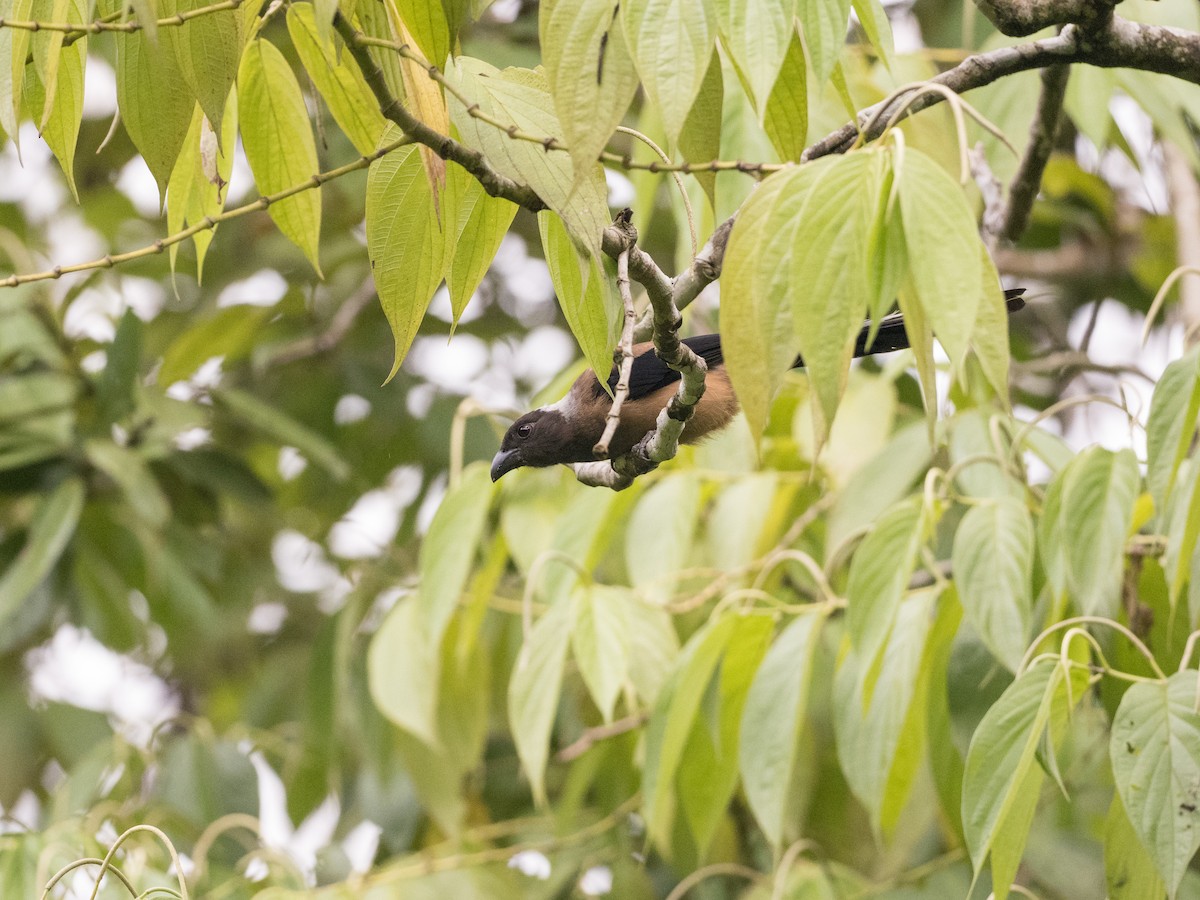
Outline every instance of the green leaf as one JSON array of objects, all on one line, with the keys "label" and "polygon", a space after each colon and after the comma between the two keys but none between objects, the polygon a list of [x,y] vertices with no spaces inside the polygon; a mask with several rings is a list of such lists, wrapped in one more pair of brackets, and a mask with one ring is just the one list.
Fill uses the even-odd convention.
[{"label": "green leaf", "polygon": [[[868,668],[873,668],[877,655],[886,641],[915,566],[919,551],[930,527],[925,520],[922,497],[911,497],[893,506],[881,516],[855,552],[846,589],[847,605],[846,626],[852,643]],[[869,683],[863,699],[870,700],[870,687]]]},{"label": "green leaf", "polygon": [[438,685],[440,670],[439,643],[428,635],[415,600],[406,598],[393,607],[370,642],[367,661],[368,683],[372,698],[379,711],[394,724],[408,732],[428,747],[438,747],[437,723]]},{"label": "green leaf", "polygon": [[675,631],[672,617],[666,610],[654,607],[634,598],[627,603],[625,613],[628,624],[628,677],[639,698],[647,705],[654,705],[664,684],[668,678],[679,652],[679,641]]},{"label": "green leaf", "polygon": [[105,367],[96,389],[97,414],[103,425],[109,425],[118,421],[133,411],[141,361],[143,328],[141,321],[132,310],[127,310],[119,322],[114,339],[108,348]]},{"label": "green leaf", "polygon": [[117,44],[117,96],[122,121],[134,145],[138,149],[159,186],[160,196],[165,197],[170,179],[190,128],[194,103],[174,55],[164,43],[153,44],[145,31],[124,36]]},{"label": "green leaf", "polygon": [[194,317],[189,327],[181,332],[167,348],[158,372],[157,383],[165,387],[190,377],[206,361],[214,356],[223,356],[227,364],[246,358],[255,346],[265,323],[277,313],[273,308],[237,305],[219,310],[203,318]]},{"label": "green leaf", "polygon": [[539,7],[539,27],[543,61],[562,131],[574,163],[576,180],[582,181],[593,171],[594,164],[623,119],[638,86],[638,78],[622,26],[617,20],[619,0],[543,0]]},{"label": "green leaf", "polygon": [[1194,459],[1189,461],[1187,477],[1177,484],[1180,488],[1169,501],[1164,517],[1167,523],[1168,544],[1163,564],[1168,580],[1168,595],[1173,610],[1190,576],[1200,534],[1200,464]]},{"label": "green leaf", "polygon": [[[238,97],[244,149],[261,195],[270,195],[306,182],[319,172],[315,145],[306,106],[294,74],[280,51],[267,41],[255,38],[247,47],[238,71]],[[303,251],[317,273],[321,275],[318,254],[321,219],[321,193],[316,190],[306,190],[270,205],[268,211],[279,230]],[[220,120],[206,107],[205,114],[214,124]]]},{"label": "green leaf", "polygon": [[[678,139],[678,149],[685,159],[694,163],[710,162],[719,158],[722,129],[722,114],[724,90],[720,53],[714,49],[695,99],[685,118]],[[693,175],[706,194],[712,207],[716,209],[716,173],[711,171],[694,171]]]},{"label": "green leaf", "polygon": [[710,685],[702,715],[694,722],[679,767],[676,786],[679,805],[701,856],[706,855],[737,786],[739,767],[739,733],[746,699],[773,632],[774,618],[768,615],[752,614],[737,616],[735,627],[721,658],[719,672]]},{"label": "green leaf", "polygon": [[[577,180],[571,157],[561,150],[547,151],[541,144],[511,139],[501,130],[466,113],[466,106],[455,97],[447,98],[453,122],[466,145],[481,152],[500,174],[532,188],[545,203],[562,217],[572,238],[594,259],[600,258],[602,232],[610,223],[603,169],[597,164],[593,165],[586,180]],[[554,102],[543,78],[538,72],[512,68],[501,71],[479,60],[458,56],[448,68],[447,77],[485,113],[537,136],[560,136],[564,133],[554,110]]]},{"label": "green leaf", "polygon": [[895,177],[901,179],[900,203],[912,283],[918,300],[934,332],[945,348],[957,372],[961,373],[977,317],[982,283],[980,243],[975,221],[962,188],[932,158],[911,147],[905,152],[902,172],[898,170]]},{"label": "green leaf", "polygon": [[1147,426],[1147,483],[1159,512],[1165,510],[1180,463],[1186,456],[1196,431],[1197,417],[1200,412],[1200,346],[1192,348],[1184,357],[1169,364],[1154,389]]},{"label": "green leaf", "polygon": [[722,43],[729,54],[757,110],[762,114],[787,52],[792,32],[793,0],[714,0],[717,14],[717,24]]},{"label": "green leaf", "polygon": [[553,605],[535,624],[522,647],[509,685],[508,696],[508,716],[512,735],[523,767],[530,781],[535,802],[543,806],[546,801],[544,777],[548,756],[550,736],[561,690],[565,661],[575,614],[575,604],[568,600]]},{"label": "green leaf", "polygon": [[816,84],[823,86],[831,74],[844,46],[849,23],[851,0],[798,0],[797,12],[811,60]]},{"label": "green leaf", "polygon": [[[218,135],[223,135],[221,125],[227,99],[236,79],[241,82],[239,63],[243,48],[243,36],[241,10],[229,9],[209,13],[189,20],[185,26],[164,29],[162,35],[163,46],[174,53],[184,80]],[[162,17],[166,17],[191,11],[209,5],[209,0],[157,0]],[[245,120],[253,121],[262,113],[270,115],[268,111],[256,108],[246,113]],[[266,123],[255,123],[250,128],[267,127]],[[269,77],[274,79],[279,73],[273,69]],[[316,171],[312,168],[305,177]]]},{"label": "green leaf", "polygon": [[323,436],[292,418],[280,410],[245,391],[230,388],[217,390],[210,393],[216,406],[223,408],[251,428],[257,430],[282,445],[295,447],[305,456],[337,480],[343,480],[349,476],[350,468],[336,447]]},{"label": "green leaf", "polygon": [[[185,223],[193,225],[218,215],[223,211],[227,195],[225,187],[231,177],[238,122],[237,92],[231,90],[222,120],[222,134],[219,142],[199,106],[195,105],[191,124],[168,185],[168,229],[173,233],[182,230]],[[203,261],[216,231],[215,227],[197,232],[193,237],[197,258],[197,281],[202,281]],[[179,244],[172,244],[168,251],[173,271],[175,266]]]},{"label": "green leaf", "polygon": [[451,35],[445,11],[441,2],[434,0],[386,0],[395,4],[396,10],[409,31],[426,61],[441,68],[450,54],[451,46]]},{"label": "green leaf", "polygon": [[1009,346],[1008,311],[996,268],[987,249],[980,245],[982,288],[979,305],[970,343],[988,382],[1006,407],[1008,403],[1008,383],[1010,356]]},{"label": "green leaf", "polygon": [[[51,114],[57,89],[60,55],[63,46],[64,32],[57,30],[36,31],[31,40],[34,62],[45,92],[42,108],[29,110],[34,122],[38,124],[39,131],[44,130]],[[35,0],[33,12],[34,18],[41,21],[60,22],[67,20],[71,0]],[[80,10],[82,14],[86,15],[86,10]]]},{"label": "green leaf", "polygon": [[[0,28],[0,130],[12,136],[15,146],[19,147],[19,122],[25,67],[31,33],[22,29]],[[0,18],[16,20],[29,20],[32,16],[33,0],[0,0]]]},{"label": "green leaf", "polygon": [[596,372],[606,372],[611,368],[613,349],[616,343],[617,316],[621,310],[598,259],[584,256],[569,235],[563,221],[551,211],[541,211],[537,216],[544,254],[561,309],[590,367]]},{"label": "green leaf", "polygon": [[1172,675],[1167,682],[1138,682],[1127,690],[1113,718],[1110,753],[1117,790],[1133,830],[1148,850],[1172,897],[1200,843],[1200,717],[1195,708],[1197,682],[1195,670],[1185,670]]},{"label": "green leaf", "polygon": [[924,763],[927,729],[929,678],[936,656],[947,652],[962,615],[957,603],[947,600],[939,604],[940,589],[934,588],[915,593],[901,605],[879,663],[887,677],[876,679],[872,659],[852,653],[844,658],[834,683],[834,719],[839,760],[851,789],[867,809],[875,832],[890,840],[910,794],[919,768]]},{"label": "green leaf", "polygon": [[25,541],[18,554],[0,577],[0,625],[5,624],[17,612],[20,605],[52,571],[75,532],[84,504],[86,492],[82,479],[72,478],[63,481],[40,500],[28,528]]},{"label": "green leaf", "polygon": [[671,576],[686,566],[691,550],[701,502],[701,486],[696,478],[687,473],[666,478],[651,487],[639,500],[630,518],[625,537],[625,561],[631,584],[641,590],[647,598],[656,603],[665,603],[673,596],[675,585]]},{"label": "green leaf", "polygon": [[881,0],[852,0],[852,5],[864,34],[873,50],[877,53],[886,68],[891,70],[893,63],[894,45],[891,25]]},{"label": "green leaf", "polygon": [[781,160],[799,161],[801,154],[807,145],[808,115],[807,84],[807,66],[802,42],[798,32],[794,30],[778,77],[767,101],[763,116],[763,126]]},{"label": "green leaf", "polygon": [[442,201],[448,215],[454,214],[456,225],[452,253],[447,255],[445,277],[450,298],[454,324],[456,324],[486,274],[517,211],[516,205],[502,198],[494,198],[488,195],[478,180],[456,164],[447,162],[446,167],[446,182]]},{"label": "green leaf", "polygon": [[581,675],[605,722],[611,724],[614,705],[627,676],[628,666],[628,638],[630,624],[625,614],[628,606],[635,602],[626,589],[601,585],[588,585],[580,588],[576,593],[574,601],[577,611],[571,635],[572,650]]},{"label": "green leaf", "polygon": [[129,507],[145,524],[154,529],[160,529],[166,526],[171,514],[171,508],[166,496],[141,455],[129,448],[120,446],[109,440],[93,439],[84,443],[84,452],[89,463],[112,480],[121,490]]},{"label": "green leaf", "polygon": [[465,470],[459,483],[446,496],[439,508],[421,545],[418,565],[421,576],[418,606],[423,624],[435,643],[439,642],[464,590],[482,538],[495,488],[491,481],[485,464],[475,464]]},{"label": "green leaf", "polygon": [[[436,203],[417,145],[403,147],[372,163],[368,175],[366,205],[366,234],[374,281],[395,340],[395,358],[388,380],[396,374],[414,338],[434,293],[440,283],[453,232],[439,217]],[[393,125],[384,135],[384,141],[394,140],[401,133]]]},{"label": "green leaf", "polygon": [[781,851],[787,826],[788,788],[797,772],[800,733],[805,721],[813,664],[825,616],[821,613],[799,615],[783,630],[767,652],[747,696],[741,724],[739,747],[740,772],[747,801],[758,823],[777,854]]},{"label": "green leaf", "polygon": [[[701,94],[702,86],[712,69],[716,25],[714,11],[707,0],[629,0],[621,5],[624,33],[648,98],[657,109],[670,144],[676,144]],[[719,83],[719,63],[716,63],[717,78]],[[717,152],[707,158],[716,159]]]},{"label": "green leaf", "polygon": [[691,637],[681,653],[671,677],[660,693],[646,731],[646,746],[642,785],[648,832],[665,847],[669,835],[672,791],[680,761],[709,683],[735,630],[737,615],[725,615],[708,623]]},{"label": "green leaf", "polygon": [[952,566],[964,611],[986,645],[1005,666],[1016,672],[1029,642],[1032,614],[1031,582],[1034,548],[1034,528],[1029,512],[1021,502],[1006,497],[972,506],[957,529],[953,544]]},{"label": "green leaf", "polygon": [[1106,880],[1109,900],[1161,900],[1166,893],[1166,889],[1148,852],[1138,836],[1134,831],[1118,794],[1114,794],[1105,823],[1104,836],[1104,856]]},{"label": "green leaf", "polygon": [[332,113],[334,118],[361,155],[366,156],[374,152],[387,126],[376,101],[351,54],[336,51],[331,38],[322,36],[314,18],[313,8],[310,4],[299,3],[288,6],[287,25],[296,51],[306,71]]},{"label": "green leaf", "polygon": [[1062,665],[1055,661],[1043,661],[1020,675],[988,711],[973,735],[967,757],[963,788],[963,830],[977,878],[987,858],[991,858],[993,889],[997,900],[1005,900],[1019,864],[1045,774],[1035,761],[1048,727],[1056,738],[1072,704],[1081,698],[1087,675],[1073,670],[1070,689]]},{"label": "green leaf", "polygon": [[[73,196],[78,200],[73,168],[76,148],[83,109],[83,95],[87,54],[87,37],[82,37],[57,54],[52,96],[47,92],[46,85],[34,67],[34,78],[26,77],[23,82],[26,107],[35,119],[42,117],[41,112],[45,110],[41,134],[62,168]],[[64,18],[77,23],[85,22],[87,14],[86,5],[80,0],[73,0],[68,5],[69,14]],[[18,52],[17,41],[14,37],[13,52]],[[33,47],[36,52],[40,45],[34,41]]]}]

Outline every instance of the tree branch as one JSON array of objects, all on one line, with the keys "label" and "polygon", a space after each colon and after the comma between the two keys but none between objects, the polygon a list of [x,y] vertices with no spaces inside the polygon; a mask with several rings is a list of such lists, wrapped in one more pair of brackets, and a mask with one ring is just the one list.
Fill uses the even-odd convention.
[{"label": "tree branch", "polygon": [[618,349],[615,355],[619,364],[619,375],[612,403],[606,418],[605,430],[593,449],[595,456],[600,459],[608,458],[610,443],[620,423],[621,410],[628,395],[633,359],[633,335],[636,315],[629,280],[629,249],[619,253],[617,260],[617,287],[623,303],[624,323]]},{"label": "tree branch", "polygon": [[372,302],[376,295],[373,277],[368,276],[359,288],[341,303],[332,317],[326,329],[319,334],[298,339],[282,346],[271,357],[271,365],[282,365],[306,359],[328,351],[337,346],[347,335],[360,315]]},{"label": "tree branch", "polygon": [[1026,229],[1032,207],[1038,193],[1045,167],[1052,151],[1061,115],[1070,70],[1067,64],[1058,63],[1047,67],[1041,73],[1042,87],[1035,116],[1030,131],[1030,140],[1024,157],[1009,189],[1009,198],[1000,237],[1015,243]]},{"label": "tree branch", "polygon": [[1045,28],[1069,22],[1079,23],[1090,29],[1103,24],[1112,16],[1113,8],[1120,0],[975,0],[975,4],[1002,33],[1011,37],[1025,37]]}]

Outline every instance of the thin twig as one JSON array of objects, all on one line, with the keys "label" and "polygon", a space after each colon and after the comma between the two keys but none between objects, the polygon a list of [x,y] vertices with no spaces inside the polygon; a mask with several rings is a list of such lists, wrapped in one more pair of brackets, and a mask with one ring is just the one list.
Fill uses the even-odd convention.
[{"label": "thin twig", "polygon": [[1047,66],[1041,73],[1042,86],[1036,112],[1030,131],[1030,139],[1024,156],[1009,189],[1009,199],[1000,236],[1009,242],[1016,242],[1026,229],[1034,201],[1038,193],[1045,168],[1053,148],[1063,106],[1070,68],[1064,63]]},{"label": "thin twig", "polygon": [[318,334],[298,339],[282,346],[271,357],[272,365],[279,365],[291,363],[325,353],[337,347],[351,330],[358,317],[372,302],[376,295],[374,278],[368,277],[359,288],[344,300],[331,318],[325,330]]},{"label": "thin twig", "polygon": [[[116,21],[109,15],[87,23],[15,20],[0,17],[0,28],[6,28],[36,32],[43,31],[62,32],[74,41],[83,35],[105,32],[132,33],[142,30],[146,27],[136,20]],[[193,19],[218,12],[238,9],[246,0],[221,0],[221,2],[158,19],[155,24],[160,27],[174,27],[181,26]]]},{"label": "thin twig", "polygon": [[584,731],[578,739],[558,752],[555,758],[560,763],[570,762],[582,756],[597,743],[632,731],[640,727],[649,720],[649,712],[639,712],[611,722],[606,725],[590,728]]},{"label": "thin twig", "polygon": [[633,351],[633,332],[636,318],[629,278],[629,250],[625,249],[617,257],[617,284],[624,308],[624,323],[621,337],[616,355],[619,361],[619,375],[612,403],[606,418],[605,429],[600,439],[593,448],[593,452],[597,459],[607,459],[609,452],[609,445],[620,423],[621,409],[629,393],[629,386],[634,356]]},{"label": "thin twig", "polygon": [[314,175],[307,180],[277,193],[260,197],[252,202],[204,219],[184,230],[155,241],[150,245],[120,254],[109,254],[94,260],[68,265],[59,265],[50,270],[27,274],[16,274],[0,279],[0,288],[13,287],[26,283],[57,279],[66,274],[103,268],[111,268],[122,263],[159,254],[169,247],[201,232],[213,229],[220,223],[266,209],[271,205],[294,195],[319,187],[328,182],[351,172],[367,167],[373,162],[400,147],[412,143],[411,137],[403,136],[370,154],[340,167]]}]

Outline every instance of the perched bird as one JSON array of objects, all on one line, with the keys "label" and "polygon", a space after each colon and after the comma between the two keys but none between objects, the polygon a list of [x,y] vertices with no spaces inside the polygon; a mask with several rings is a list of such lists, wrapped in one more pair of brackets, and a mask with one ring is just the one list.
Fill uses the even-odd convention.
[{"label": "perched bird", "polygon": [[[490,468],[493,482],[513,469],[593,461],[593,448],[602,435],[611,399],[591,369],[579,376],[565,396],[556,403],[533,410],[517,419],[506,433]],[[610,444],[610,457],[615,458],[631,450],[655,425],[658,414],[666,406],[681,376],[658,358],[650,341],[635,345],[628,394],[620,413],[620,423]],[[683,431],[682,443],[694,443],[728,424],[738,411],[738,403],[724,364],[719,333],[684,338],[683,342],[707,363],[705,391]],[[871,323],[864,324],[857,339],[854,356],[859,357],[904,349],[910,346],[901,314],[895,313],[882,319],[873,344],[866,346]],[[1004,292],[1009,313],[1022,309],[1024,287]],[[606,382],[614,390],[618,380],[618,367],[614,366]],[[804,367],[803,358],[797,357],[792,367]]]}]

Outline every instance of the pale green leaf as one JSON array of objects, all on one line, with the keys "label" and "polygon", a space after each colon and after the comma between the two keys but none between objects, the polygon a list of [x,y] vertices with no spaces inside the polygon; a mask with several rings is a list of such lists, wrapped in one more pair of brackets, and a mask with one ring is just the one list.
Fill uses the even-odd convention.
[{"label": "pale green leaf", "polygon": [[427,62],[440,68],[443,66],[451,50],[451,35],[443,4],[437,0],[385,0],[393,4],[424,58]]},{"label": "pale green leaf", "polygon": [[1115,453],[1093,446],[1075,458],[1063,475],[1065,488],[1059,526],[1065,546],[1069,585],[1081,610],[1088,614],[1115,615],[1120,598],[1125,544],[1129,534],[1140,480],[1136,458],[1130,449]]},{"label": "pale green leaf", "polygon": [[[359,26],[363,33],[370,37],[390,42],[395,40],[393,28],[384,4],[373,2],[354,2],[355,10],[359,20]],[[372,57],[381,69],[390,94],[401,101],[407,99],[401,67],[402,58],[394,50],[387,47],[368,47]]]},{"label": "pale green leaf", "polygon": [[387,125],[376,101],[351,54],[337,51],[331,38],[322,36],[315,20],[312,4],[297,3],[288,7],[287,24],[295,48],[309,76],[329,108],[334,118],[361,155],[367,156],[375,150]]},{"label": "pale green leaf", "polygon": [[[632,492],[616,493],[608,491],[577,491],[564,509],[560,498],[556,504],[559,510],[550,544],[552,549],[576,561],[584,572],[591,571],[602,559],[609,542],[633,500]],[[555,603],[568,596],[580,577],[574,566],[552,564],[541,578],[539,596],[545,603]]]},{"label": "pale green leaf", "polygon": [[453,320],[456,324],[487,272],[516,214],[517,206],[509,201],[489,196],[478,181],[457,164],[446,163],[446,186],[442,196],[446,216],[454,216],[456,235],[451,254],[446,257],[445,280],[450,297]]},{"label": "pale green leaf", "polygon": [[[218,215],[223,211],[227,195],[226,187],[231,177],[238,121],[237,92],[231,90],[222,121],[222,136],[219,142],[200,108],[196,103],[189,130],[168,184],[168,229],[172,234],[182,230],[185,223],[193,225]],[[201,281],[205,255],[216,231],[215,227],[197,232],[193,237],[197,259],[197,281]],[[180,244],[173,244],[168,251],[173,270]]]},{"label": "pale green leaf", "polygon": [[736,628],[736,615],[725,615],[709,623],[693,635],[679,656],[674,672],[660,693],[646,731],[646,747],[642,786],[648,830],[653,837],[660,840],[669,833],[672,791],[681,758],[703,699],[720,659]]},{"label": "pale green leaf", "polygon": [[[719,86],[719,63],[713,63],[715,32],[715,16],[709,0],[627,0],[620,5],[625,35],[649,100],[658,109],[669,143],[675,144],[684,130],[686,120],[696,113],[695,104],[700,98],[702,86],[715,67]],[[718,89],[716,109],[720,108],[720,93]],[[718,153],[714,152],[705,159],[715,159]]]},{"label": "pale green leaf", "polygon": [[418,592],[418,607],[423,626],[436,643],[440,640],[465,588],[483,533],[495,488],[490,479],[486,465],[473,464],[465,470],[459,483],[444,498],[421,545],[418,564],[421,580]]},{"label": "pale green leaf", "polygon": [[[469,115],[464,104],[454,97],[449,97],[449,105],[453,122],[466,145],[481,152],[500,174],[531,187],[548,206],[562,217],[571,236],[594,260],[600,257],[602,232],[610,223],[603,170],[598,163],[593,165],[587,178],[577,182],[570,155],[562,151],[547,151],[541,144],[511,139],[504,132]],[[486,114],[538,136],[561,137],[563,133],[545,79],[537,72],[520,69],[498,70],[479,60],[459,56],[448,69],[447,77]]]},{"label": "pale green leaf", "polygon": [[[49,109],[40,133],[61,166],[72,194],[78,199],[73,169],[75,153],[83,110],[83,97],[87,52],[87,38],[83,37],[59,53],[55,77],[56,87],[52,98],[47,97],[44,84],[35,68],[24,80],[25,105],[35,120],[43,109]],[[86,16],[86,5],[80,0],[73,0],[68,18],[82,23]],[[18,50],[14,39],[14,54]],[[34,50],[40,45],[34,42]]]},{"label": "pale green leaf", "polygon": [[1192,348],[1184,357],[1169,364],[1154,389],[1147,426],[1147,483],[1159,512],[1164,510],[1172,489],[1179,466],[1187,453],[1196,431],[1197,417],[1200,412],[1200,346]]},{"label": "pale green leaf", "polygon": [[714,0],[717,16],[717,25],[722,44],[728,52],[758,111],[762,114],[786,55],[791,38],[794,0]]},{"label": "pale green leaf", "polygon": [[995,266],[987,249],[980,245],[982,285],[979,305],[970,343],[988,382],[1004,404],[1008,405],[1008,382],[1010,355],[1009,347],[1008,312],[1004,295]]},{"label": "pale green leaf", "polygon": [[[298,185],[312,178],[319,170],[314,139],[305,103],[292,69],[278,49],[265,40],[256,39],[247,46],[238,73],[238,94],[243,143],[260,195],[270,195]],[[321,219],[321,193],[316,190],[306,190],[270,205],[269,214],[284,235],[301,248],[317,273],[321,275],[318,257]],[[220,120],[205,108],[206,115],[213,124]]]},{"label": "pale green leaf", "polygon": [[85,502],[86,490],[83,481],[77,478],[70,478],[63,481],[40,498],[20,550],[0,577],[0,624],[4,624],[15,614],[22,603],[52,571],[75,532]]},{"label": "pale green leaf", "polygon": [[1125,692],[1113,720],[1110,747],[1114,781],[1133,830],[1148,850],[1172,897],[1200,843],[1200,717],[1195,708],[1197,683],[1195,670],[1185,670],[1172,675],[1167,682],[1138,682]]},{"label": "pale green leaf", "polygon": [[575,623],[571,633],[571,644],[574,657],[584,681],[606,724],[611,722],[613,709],[628,672],[628,639],[630,623],[624,613],[632,600],[624,588],[601,585],[587,585],[578,590],[573,601],[576,607]]},{"label": "pale green leaf", "polygon": [[619,0],[542,0],[539,7],[539,20],[543,61],[561,128],[574,163],[576,180],[583,181],[592,172],[595,162],[622,121],[638,86],[638,78],[624,32],[618,19]]},{"label": "pale green leaf", "polygon": [[[15,146],[19,147],[19,131],[18,124],[21,108],[25,63],[29,47],[30,32],[20,29],[0,28],[0,130],[11,136]],[[27,20],[32,14],[33,0],[0,0],[0,17],[16,20]]]},{"label": "pale green leaf", "polygon": [[[1003,467],[1006,461],[1003,455],[1009,451],[1009,442],[1001,438],[998,444],[994,442],[989,411],[976,408],[960,411],[949,422],[949,446],[951,462],[956,468],[956,482],[960,491],[971,498],[1009,498],[1023,501],[1025,494],[1024,486]],[[966,461],[976,457],[975,463]]]},{"label": "pale green leaf", "polygon": [[[241,12],[235,8],[208,13],[188,21],[185,26],[164,29],[161,36],[164,47],[175,54],[183,78],[218,135],[222,134],[221,121],[230,91],[240,74],[239,63],[243,48],[243,29]],[[163,17],[191,11],[208,5],[209,0],[157,0]],[[245,113],[244,122],[268,111],[256,109]],[[273,66],[267,77],[274,79],[281,74],[277,66]]]},{"label": "pale green leaf", "polygon": [[868,42],[885,66],[890,70],[893,62],[894,44],[891,24],[881,0],[852,0],[852,5],[860,26]]},{"label": "pale green leaf", "polygon": [[717,498],[708,517],[704,549],[706,564],[726,572],[740,568],[759,556],[763,548],[765,527],[772,504],[785,490],[776,472],[765,471],[739,478],[723,489]]},{"label": "pale green leaf", "polygon": [[120,489],[129,508],[148,526],[155,529],[163,528],[167,524],[171,514],[170,504],[143,457],[132,449],[121,446],[108,439],[90,439],[84,445],[84,453],[89,463],[106,476]]},{"label": "pale green leaf", "polygon": [[1187,474],[1177,484],[1177,489],[1168,502],[1163,518],[1167,526],[1167,551],[1163,559],[1163,565],[1168,581],[1168,596],[1173,610],[1190,576],[1200,534],[1200,465],[1196,459],[1190,459],[1180,471]]},{"label": "pale green leaf", "polygon": [[849,23],[851,0],[798,0],[798,14],[813,67],[815,80],[818,85],[823,85],[832,72],[844,46]]},{"label": "pale green leaf", "polygon": [[1161,900],[1167,892],[1151,857],[1130,823],[1119,795],[1115,793],[1105,822],[1104,835],[1104,856],[1106,881],[1110,900]]},{"label": "pale green leaf", "polygon": [[549,749],[549,742],[562,685],[564,668],[575,612],[573,602],[566,600],[552,606],[535,624],[522,647],[509,685],[508,696],[508,715],[511,732],[524,770],[530,781],[535,801],[540,805],[546,802],[544,779]]},{"label": "pale green leaf", "polygon": [[625,561],[631,584],[641,589],[643,594],[655,602],[664,603],[672,597],[676,587],[670,576],[686,566],[699,514],[701,487],[699,481],[688,473],[664,479],[649,489],[639,500],[630,519],[625,538]]},{"label": "pale green leaf", "polygon": [[959,525],[954,538],[952,566],[964,611],[984,642],[997,658],[1012,671],[1017,670],[1029,642],[1032,612],[1031,582],[1034,548],[1034,528],[1028,509],[1018,499],[1001,498],[972,506]]},{"label": "pale green leaf", "polygon": [[[44,100],[42,109],[29,109],[31,116],[38,125],[39,131],[44,131],[53,111],[55,96],[57,91],[60,57],[65,33],[56,29],[36,31],[30,41],[34,62],[44,90]],[[69,12],[75,4],[70,0],[34,0],[33,17],[39,21],[60,22],[70,19],[77,22],[83,22],[79,16],[69,16]],[[86,9],[78,7],[79,15],[86,15]]]},{"label": "pale green leaf", "polygon": [[138,149],[159,186],[160,196],[165,198],[169,182],[192,123],[194,102],[180,71],[175,56],[165,44],[153,44],[145,31],[124,36],[117,44],[117,97],[122,121],[134,145]]},{"label": "pale green leaf", "polygon": [[774,625],[773,616],[759,614],[736,616],[734,630],[726,646],[700,716],[694,723],[680,763],[676,786],[679,805],[701,855],[706,855],[737,786],[739,769],[739,736],[745,702],[758,668],[768,648]]},{"label": "pale green leaf", "polygon": [[763,115],[763,126],[781,160],[798,161],[807,144],[808,117],[807,68],[802,40],[794,29],[779,75],[769,96]]},{"label": "pale green leaf", "polygon": [[675,631],[672,616],[664,609],[655,607],[636,598],[627,601],[625,615],[629,623],[628,642],[628,677],[640,700],[649,707],[654,705],[664,684],[668,678],[679,652],[679,641]]},{"label": "pale green leaf", "polygon": [[281,445],[295,447],[307,458],[337,480],[343,480],[349,476],[350,468],[336,447],[322,435],[292,418],[278,408],[248,392],[233,388],[222,388],[211,392],[212,399],[217,407],[225,409],[247,426],[262,433]]},{"label": "pale green leaf", "polygon": [[1078,701],[1086,684],[1086,673],[1072,672],[1070,688],[1062,666],[1056,661],[1043,661],[1017,678],[985,715],[972,738],[967,758],[962,792],[964,833],[977,878],[987,858],[991,856],[993,888],[997,900],[1004,900],[1016,874],[1045,774],[1035,760],[1049,727],[1051,735],[1060,730],[1072,703]]},{"label": "pale green leaf", "polygon": [[[724,90],[720,53],[714,50],[694,101],[684,120],[678,139],[679,151],[687,161],[694,163],[705,163],[719,159],[722,130],[722,113]],[[692,172],[693,176],[703,189],[712,207],[716,208],[716,172],[703,170]]]},{"label": "pale green leaf", "polygon": [[537,216],[543,251],[560,305],[568,324],[592,370],[601,373],[608,372],[612,364],[612,350],[616,343],[617,316],[620,312],[619,302],[596,258],[583,256],[565,228],[563,220],[551,211],[542,211]]},{"label": "pale green leaf", "polygon": [[[366,205],[366,233],[374,281],[395,340],[395,359],[388,380],[395,375],[414,338],[434,293],[442,280],[445,260],[453,234],[441,218],[417,146],[409,144],[372,163],[368,174]],[[384,140],[393,140],[401,133],[393,126],[385,133]]]},{"label": "pale green leaf", "polygon": [[[893,506],[881,516],[855,552],[846,589],[847,605],[846,626],[853,645],[868,668],[872,667],[890,632],[929,526],[925,519],[921,497],[911,497]],[[863,699],[870,699],[869,683]]]},{"label": "pale green leaf", "polygon": [[739,745],[741,778],[750,809],[777,854],[782,848],[786,825],[788,787],[796,774],[800,733],[805,721],[813,663],[824,618],[820,613],[797,616],[780,634],[767,652],[747,696],[741,726]]},{"label": "pale green leaf", "polygon": [[439,644],[427,634],[414,599],[406,598],[393,607],[370,642],[367,660],[368,685],[375,705],[386,718],[430,747],[438,746],[437,717],[439,662]]},{"label": "pale green leaf", "polygon": [[912,147],[904,155],[903,171],[895,174],[901,181],[899,194],[910,275],[916,296],[934,333],[944,346],[957,372],[961,372],[977,318],[982,282],[980,244],[975,221],[961,186],[930,157]]}]

